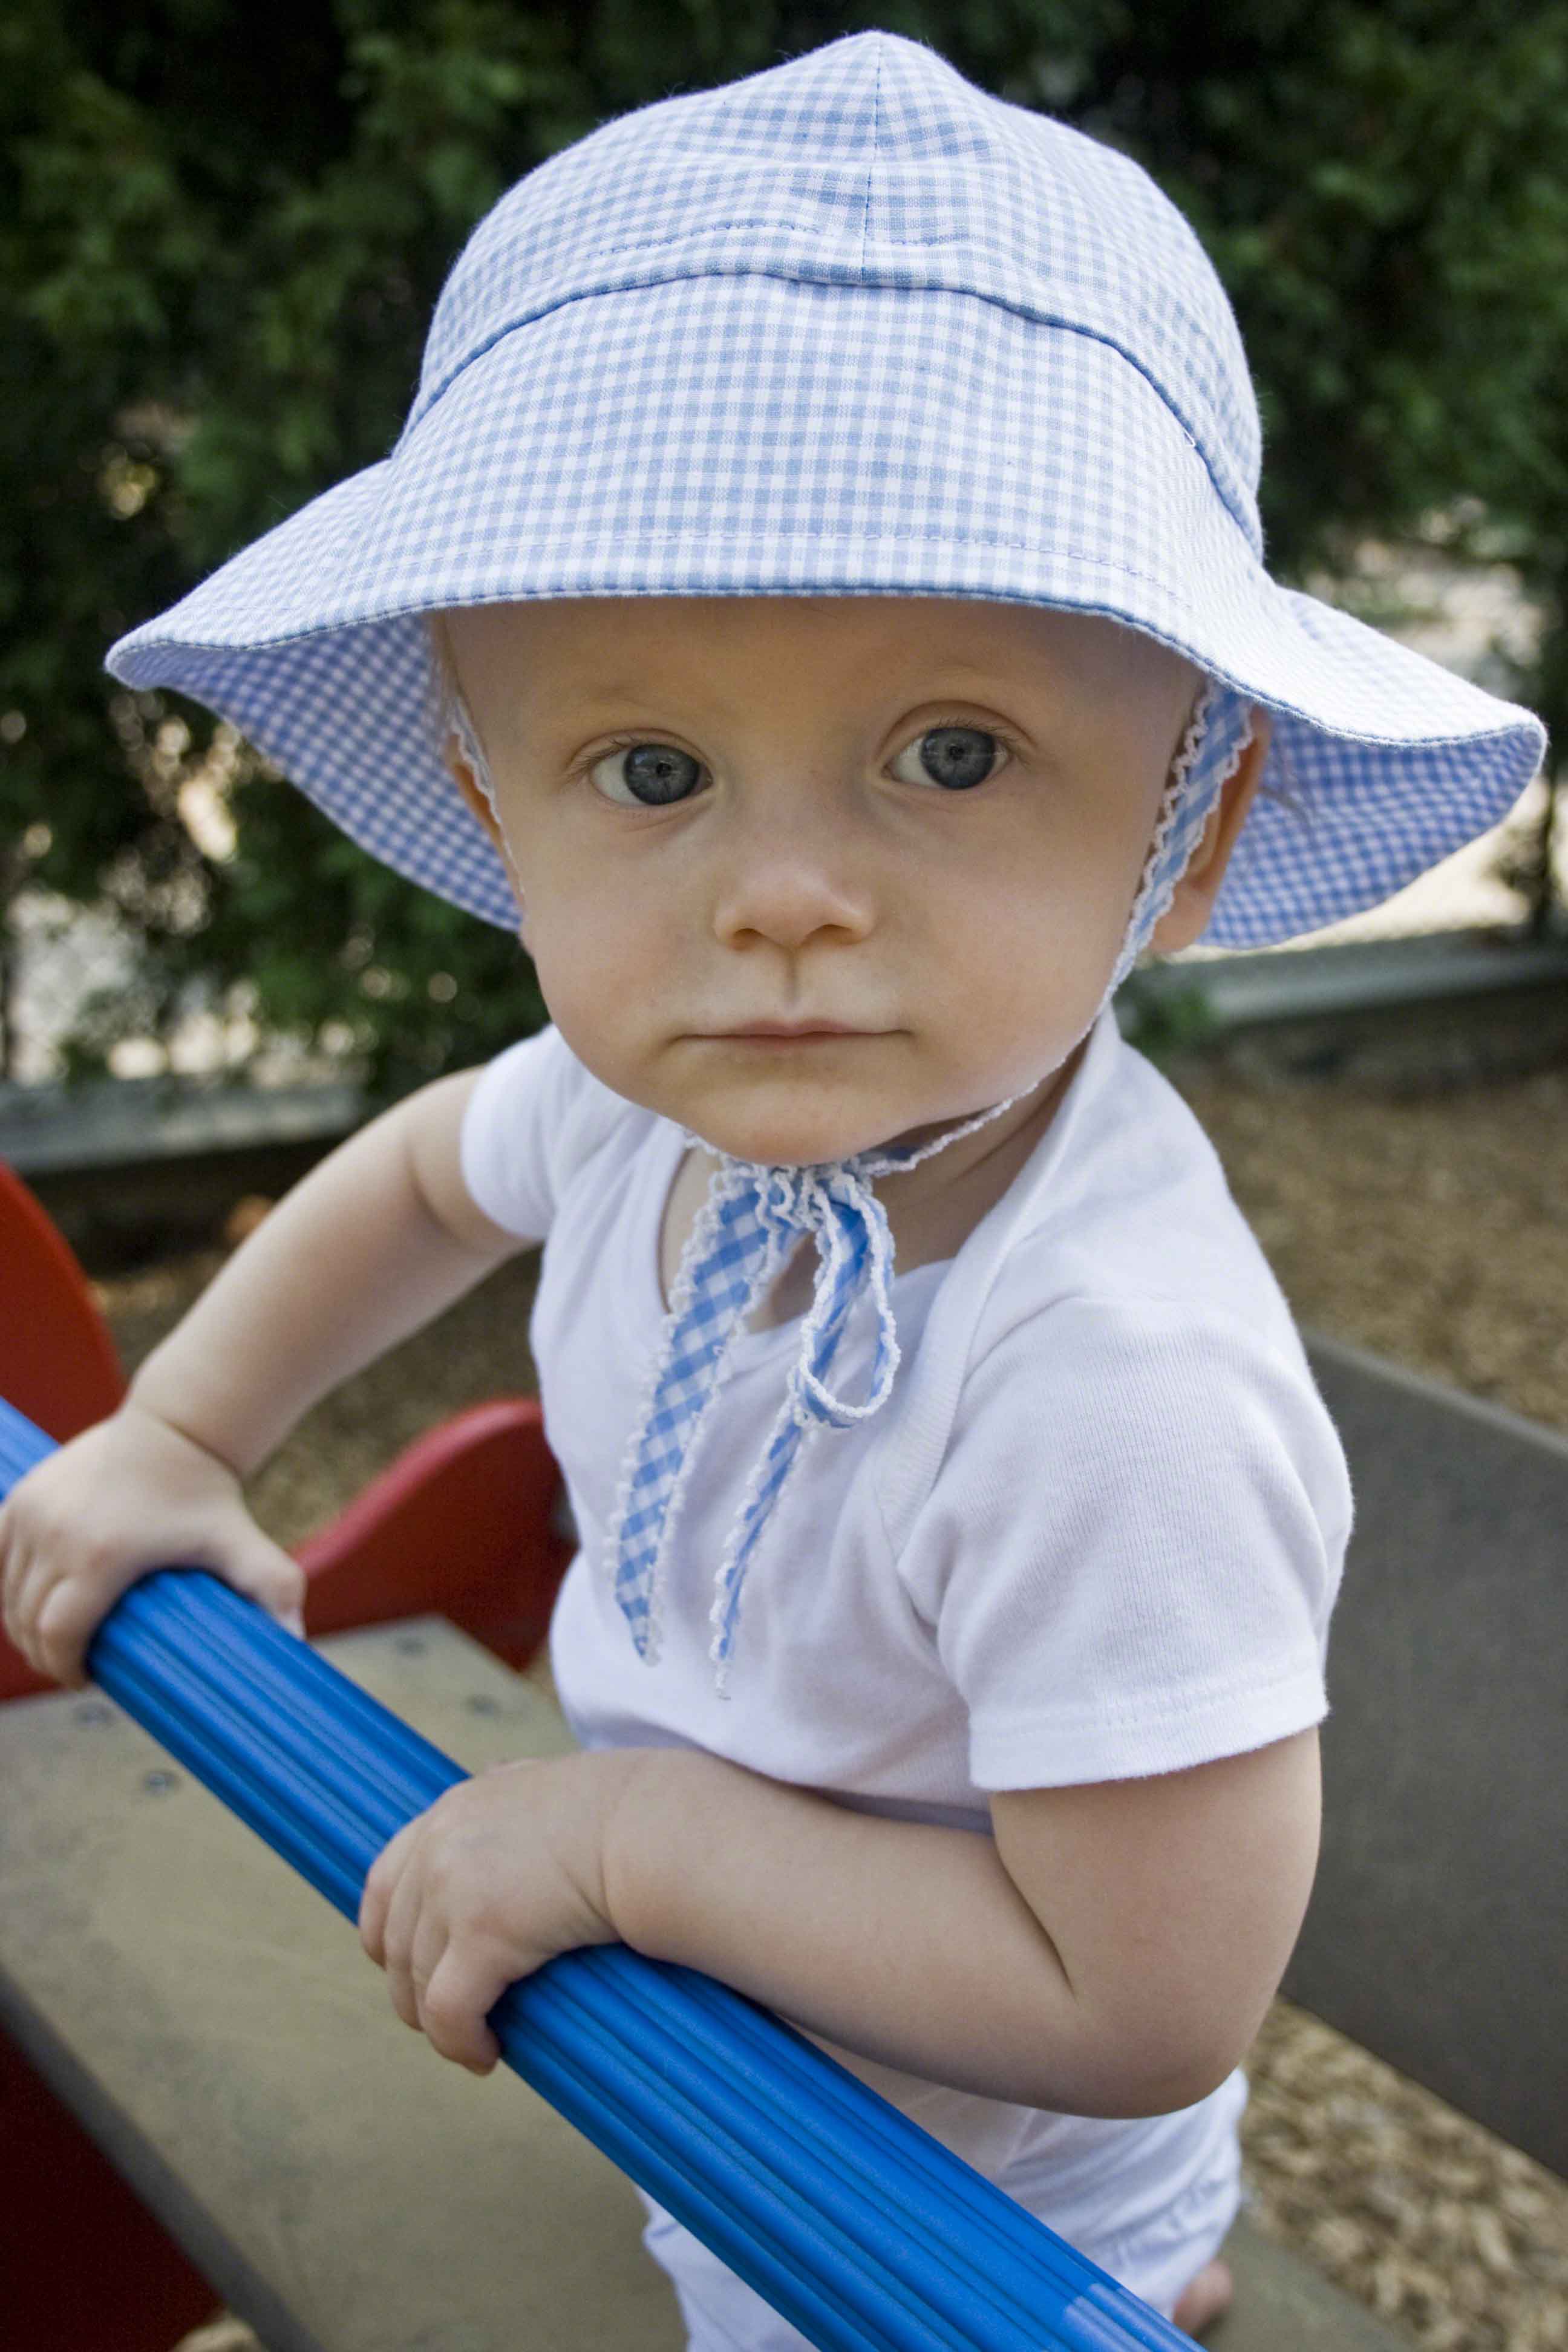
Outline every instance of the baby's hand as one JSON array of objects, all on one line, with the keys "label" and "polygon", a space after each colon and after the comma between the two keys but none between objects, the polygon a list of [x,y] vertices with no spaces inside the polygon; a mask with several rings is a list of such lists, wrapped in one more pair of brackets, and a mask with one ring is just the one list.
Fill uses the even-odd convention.
[{"label": "baby's hand", "polygon": [[393,2005],[405,2024],[425,2032],[438,2053],[483,2075],[494,2069],[500,2049],[485,2019],[506,1988],[563,1951],[619,1939],[605,1902],[604,1856],[609,1823],[639,1750],[619,1749],[500,1764],[449,1790],[388,1842],[368,1874],[358,1918],[362,1945],[388,1975]]},{"label": "baby's hand", "polygon": [[303,1570],[258,1527],[243,1506],[239,1478],[219,1457],[128,1399],[119,1411],[45,1457],[14,1486],[0,1511],[0,1585],[6,1633],[35,1669],[75,1688],[85,1682],[82,1662],[91,1633],[121,1593],[145,1571],[163,1566],[203,1566],[255,1600],[302,1635]]}]

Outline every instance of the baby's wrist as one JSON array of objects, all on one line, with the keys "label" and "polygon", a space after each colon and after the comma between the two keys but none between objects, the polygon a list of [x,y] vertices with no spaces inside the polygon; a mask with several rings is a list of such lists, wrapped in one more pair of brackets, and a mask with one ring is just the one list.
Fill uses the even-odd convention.
[{"label": "baby's wrist", "polygon": [[668,1876],[661,1863],[669,1851],[671,1811],[690,1800],[690,1770],[712,1760],[700,1752],[679,1748],[652,1747],[595,1751],[595,1761],[606,1768],[600,1853],[600,1888],[605,1916],[617,1939],[650,1957],[658,1957],[661,1890]]},{"label": "baby's wrist", "polygon": [[117,1417],[129,1430],[139,1430],[156,1443],[173,1439],[181,1447],[192,1447],[208,1462],[240,1484],[246,1474],[239,1465],[185,1420],[177,1404],[166,1405],[159,1401],[154,1388],[148,1393],[133,1381],[120,1406]]}]

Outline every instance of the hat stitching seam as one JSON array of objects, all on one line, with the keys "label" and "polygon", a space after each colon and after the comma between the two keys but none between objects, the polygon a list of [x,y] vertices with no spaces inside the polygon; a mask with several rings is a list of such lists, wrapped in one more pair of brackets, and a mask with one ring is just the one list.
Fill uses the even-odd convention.
[{"label": "hat stitching seam", "polygon": [[[502,324],[450,369],[427,395],[419,395],[393,454],[394,459],[463,375],[509,336],[578,302],[698,278],[733,278],[758,277],[785,283],[864,287],[868,282],[861,271],[812,275],[796,268],[775,268],[752,264],[729,268],[708,267],[673,270],[614,285],[589,286],[563,293]],[[868,290],[934,292],[984,303],[1034,324],[1079,335],[1115,352],[1148,384],[1199,456],[1215,494],[1249,546],[1261,558],[1246,514],[1239,512],[1219,479],[1208,452],[1176,402],[1141,360],[1114,338],[1093,328],[1015,299],[969,289],[938,285],[917,286],[871,279]]]},{"label": "hat stitching seam", "polygon": [[862,276],[865,270],[874,193],[875,173],[878,158],[880,89],[882,68],[882,44],[877,46],[870,139],[870,152],[867,160],[865,194],[861,223],[860,247],[858,265]]},{"label": "hat stitching seam", "polygon": [[[599,264],[623,255],[672,254],[701,244],[717,232],[772,230],[820,241],[819,225],[784,219],[776,215],[734,216],[705,223],[700,232],[684,229],[664,235],[645,233],[599,245],[594,259]],[[889,236],[878,241],[880,251],[920,255],[943,250],[966,251],[990,266],[995,256],[969,231]],[[816,273],[799,274],[793,266],[770,271],[765,264],[748,265],[756,274],[799,275],[802,284],[858,283],[849,273],[868,267],[891,276],[899,265],[890,258],[866,263],[864,236],[859,258],[854,263],[821,263]],[[1204,343],[1208,362],[1216,375],[1227,376],[1235,368],[1200,311],[1180,297],[1161,289],[1179,310],[1184,328]],[[988,297],[979,289],[940,283],[913,289],[973,294],[975,298],[1011,301],[1006,296]],[[683,276],[739,274],[721,266],[711,269],[700,261]],[[585,289],[591,291],[626,290],[624,287],[605,286]],[[880,277],[866,281],[876,287],[884,281]],[[1013,264],[1023,274],[1023,263]]]}]

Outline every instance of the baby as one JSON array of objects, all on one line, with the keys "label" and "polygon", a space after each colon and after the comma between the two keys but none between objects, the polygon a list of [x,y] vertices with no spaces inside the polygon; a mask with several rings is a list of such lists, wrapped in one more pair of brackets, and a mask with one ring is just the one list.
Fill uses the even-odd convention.
[{"label": "baby", "polygon": [[[442,295],[412,416],[393,457],[316,500],[111,653],[117,677],[198,695],[232,718],[368,848],[527,945],[552,1024],[376,1118],[289,1193],[139,1372],[120,1412],[41,1464],[0,1513],[6,1629],[37,1665],[76,1684],[94,1625],[137,1574],[167,1559],[205,1564],[302,1631],[300,1571],[247,1517],[240,1488],[310,1404],[528,1244],[544,1243],[533,1350],[580,1541],[552,1616],[551,1663],[581,1754],[468,1781],[391,1840],[369,1876],[360,1930],[404,2021],[479,2074],[498,2054],[485,2015],[505,1986],[564,1948],[610,1939],[710,1972],[795,2022],[1117,2277],[1189,2328],[1225,2307],[1247,2053],[1299,1933],[1317,1856],[1325,1641],[1352,1515],[1344,1463],[1283,1299],[1181,1098],[1120,1036],[1109,999],[1139,952],[1281,939],[1377,900],[1502,814],[1540,761],[1540,723],[1266,574],[1258,517],[1258,422],[1234,318],[1192,231],[1131,160],[971,87],[928,47],[875,32],[611,122],[530,175],[481,223]],[[659,2206],[643,2200],[697,2352],[783,2352],[805,2341]]]}]

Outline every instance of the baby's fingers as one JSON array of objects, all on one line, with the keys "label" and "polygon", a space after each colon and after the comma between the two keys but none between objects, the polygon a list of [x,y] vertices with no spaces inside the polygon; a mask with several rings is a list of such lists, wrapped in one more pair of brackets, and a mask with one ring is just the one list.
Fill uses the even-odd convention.
[{"label": "baby's fingers", "polygon": [[500,1967],[497,1957],[483,1945],[469,1939],[448,1941],[419,1998],[419,2018],[428,2039],[440,2054],[481,2074],[492,2071],[500,2054],[499,2041],[484,2021],[511,1979]]},{"label": "baby's fingers", "polygon": [[6,1636],[16,1648],[30,1658],[28,1647],[33,1611],[47,1581],[43,1557],[17,1538],[14,1537],[5,1551],[3,1575],[0,1579],[0,1607]]},{"label": "baby's fingers", "polygon": [[438,1912],[427,1900],[423,1856],[415,1843],[392,1890],[384,1935],[384,1962],[392,2004],[404,2023],[416,2032],[421,2029],[418,1997],[413,1973],[416,1950],[421,1948],[426,1973],[433,1969],[445,1939],[445,1927]]},{"label": "baby's fingers", "polygon": [[45,1548],[24,1549],[16,1545],[7,1564],[5,1622],[8,1637],[35,1670],[68,1686],[79,1687],[85,1683],[84,1657],[89,1640],[100,1619],[130,1580],[129,1574],[107,1585],[96,1577],[84,1578],[61,1568]]},{"label": "baby's fingers", "polygon": [[48,1583],[47,1570],[42,1580],[46,1588],[31,1607],[30,1656],[37,1668],[67,1687],[82,1687],[86,1685],[85,1654],[91,1636],[106,1612],[104,1594],[101,1586],[87,1586],[68,1575]]},{"label": "baby's fingers", "polygon": [[409,1857],[417,1817],[396,1832],[381,1850],[367,1874],[358,1916],[358,1927],[363,1948],[378,1966],[386,1967],[386,1935],[392,1900]]},{"label": "baby's fingers", "polygon": [[257,1528],[249,1527],[236,1534],[226,1534],[221,1546],[214,1545],[210,1560],[214,1570],[227,1583],[254,1601],[303,1639],[304,1630],[302,1612],[307,1583],[303,1568]]}]

